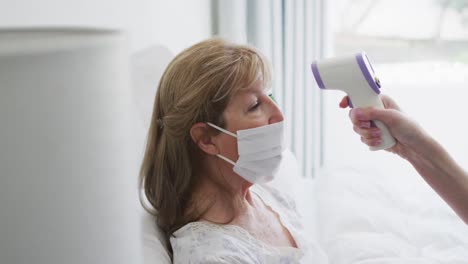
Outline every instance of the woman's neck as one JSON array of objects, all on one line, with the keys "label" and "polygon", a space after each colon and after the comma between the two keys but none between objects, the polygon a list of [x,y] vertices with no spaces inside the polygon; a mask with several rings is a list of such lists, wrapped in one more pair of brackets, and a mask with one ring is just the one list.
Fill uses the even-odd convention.
[{"label": "woman's neck", "polygon": [[204,178],[196,189],[193,196],[194,205],[201,210],[201,219],[204,220],[217,223],[228,223],[254,205],[253,197],[250,191],[252,184],[242,179],[224,183],[217,182],[209,178]]}]

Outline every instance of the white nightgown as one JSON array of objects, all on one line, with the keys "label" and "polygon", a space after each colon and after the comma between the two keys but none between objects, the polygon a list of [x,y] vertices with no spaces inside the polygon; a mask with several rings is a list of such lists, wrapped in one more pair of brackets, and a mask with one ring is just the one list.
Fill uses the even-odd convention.
[{"label": "white nightgown", "polygon": [[234,225],[220,225],[207,222],[193,222],[186,225],[176,231],[170,239],[171,244],[173,251],[173,264],[221,263],[240,263],[244,264],[251,263],[279,264],[298,263],[315,263],[320,264],[328,262],[326,256],[318,245],[311,239],[306,239],[299,217],[296,211],[294,202],[284,197],[275,189],[266,185],[261,185],[255,184],[249,189],[254,193],[258,195],[263,201],[268,206],[280,216],[280,220],[284,227],[288,229],[297,244],[298,248],[290,247],[277,247],[271,246],[257,239],[241,227]]}]

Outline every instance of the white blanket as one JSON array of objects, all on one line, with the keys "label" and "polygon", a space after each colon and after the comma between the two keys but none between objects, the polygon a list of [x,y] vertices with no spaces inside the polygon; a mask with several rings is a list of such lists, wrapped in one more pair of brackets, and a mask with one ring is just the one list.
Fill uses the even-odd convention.
[{"label": "white blanket", "polygon": [[318,202],[318,227],[321,244],[327,253],[331,264],[345,263],[374,264],[380,263],[468,263],[468,228],[433,190],[415,173],[408,175],[394,175],[390,172],[385,173],[377,171],[360,171],[345,168],[324,172],[317,178]]}]

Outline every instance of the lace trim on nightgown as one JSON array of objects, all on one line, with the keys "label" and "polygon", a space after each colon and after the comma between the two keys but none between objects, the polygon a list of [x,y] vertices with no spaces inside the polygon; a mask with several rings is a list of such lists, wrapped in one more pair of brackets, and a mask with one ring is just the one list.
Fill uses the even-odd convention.
[{"label": "lace trim on nightgown", "polygon": [[313,254],[314,263],[324,263],[325,258],[321,250],[315,245],[311,248],[301,233],[302,227],[293,201],[282,195],[276,190],[268,186],[262,185],[263,186],[255,185],[250,188],[264,203],[277,213],[283,226],[288,230],[299,248],[289,247],[277,247],[269,245],[264,242],[253,237],[248,231],[241,227],[236,225],[222,225],[206,222],[193,222],[186,225],[176,231],[170,239],[174,254],[174,258],[173,263],[189,263],[193,264],[202,263],[266,263],[270,264],[281,263],[300,263],[300,260],[306,255]]}]

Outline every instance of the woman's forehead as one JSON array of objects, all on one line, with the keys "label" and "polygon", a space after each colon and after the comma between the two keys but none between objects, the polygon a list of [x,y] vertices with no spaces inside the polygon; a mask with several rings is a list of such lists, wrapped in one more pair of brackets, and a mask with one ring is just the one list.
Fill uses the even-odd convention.
[{"label": "woman's forehead", "polygon": [[265,92],[270,90],[270,87],[266,87],[262,79],[258,79],[255,81],[250,85],[249,86],[239,90],[239,93],[254,93]]}]

